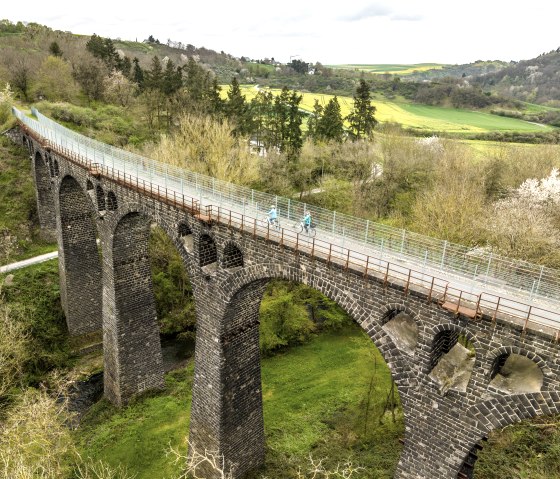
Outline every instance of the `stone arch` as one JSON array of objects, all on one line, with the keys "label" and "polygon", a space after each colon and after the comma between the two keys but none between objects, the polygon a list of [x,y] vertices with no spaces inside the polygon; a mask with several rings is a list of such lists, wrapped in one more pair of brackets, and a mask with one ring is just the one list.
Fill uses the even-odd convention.
[{"label": "stone arch", "polygon": [[[474,345],[474,339],[470,333],[464,329],[456,325],[450,324],[440,325],[433,328],[433,336],[430,353],[427,373],[429,377],[437,383],[441,394],[446,394],[449,389],[461,392],[466,392],[472,375],[476,358],[476,351]],[[460,338],[464,338],[464,344],[461,345]]]},{"label": "stone arch", "polygon": [[244,266],[244,256],[242,251],[234,242],[228,241],[223,249],[223,252],[221,258],[221,266],[226,269]]},{"label": "stone arch", "polygon": [[539,393],[545,385],[545,378],[546,372],[550,372],[547,367],[545,361],[536,354],[516,347],[508,346],[502,347],[492,353],[489,357],[491,366],[489,373],[489,382],[488,386],[490,390],[498,391],[503,394]]},{"label": "stone arch", "polygon": [[299,268],[273,263],[262,263],[258,265],[252,265],[236,271],[221,281],[218,287],[225,298],[232,298],[240,290],[254,283],[258,285],[263,282],[262,289],[272,279],[281,279],[301,283],[315,289],[339,305],[368,335],[375,346],[379,350],[392,373],[399,388],[403,390],[416,385],[417,381],[417,372],[411,369],[407,359],[398,348],[390,336],[383,330],[378,317],[367,308],[359,303],[354,296],[348,295],[331,282],[323,281],[318,276]]},{"label": "stone arch", "polygon": [[208,233],[204,233],[199,236],[198,243],[198,248],[199,266],[202,267],[211,268],[213,271],[216,268],[218,259],[217,252],[217,248],[213,238]]},{"label": "stone arch", "polygon": [[45,160],[49,169],[50,174],[51,178],[55,178],[57,176],[55,173],[54,165],[51,157],[49,153],[46,153],[45,156]]},{"label": "stone arch", "polygon": [[98,211],[101,212],[106,210],[105,194],[103,188],[99,185],[97,185],[95,189],[96,194],[97,206]]},{"label": "stone arch", "polygon": [[163,361],[152,279],[149,246],[151,227],[154,223],[161,227],[180,255],[189,278],[193,273],[192,260],[184,252],[177,237],[174,225],[155,217],[151,209],[140,203],[122,201],[121,207],[124,211],[118,215],[108,215],[103,222],[107,230],[108,239],[104,245],[103,265],[104,269],[104,328],[105,394],[110,401],[118,405],[126,404],[131,397],[149,389],[157,389],[163,387]]},{"label": "stone arch", "polygon": [[[163,229],[167,236],[173,243],[177,251],[181,257],[186,268],[188,276],[191,277],[200,273],[200,269],[193,259],[191,255],[186,254],[185,250],[181,241],[177,234],[177,223],[173,223],[166,221],[164,217],[156,215],[149,203],[125,199],[125,195],[122,195],[118,211],[119,215],[111,215],[104,217],[104,222],[109,232],[109,240],[106,244],[112,249],[112,243],[113,233],[123,218],[128,215],[138,214],[151,224],[156,224]],[[117,189],[115,194],[120,194]]]},{"label": "stone arch", "polygon": [[27,135],[23,134],[23,144],[27,149],[32,160],[33,158],[34,160],[35,153],[32,139]]},{"label": "stone arch", "polygon": [[[280,279],[298,282],[310,286],[337,303],[366,332],[385,360],[393,376],[405,410],[410,409],[408,392],[418,381],[416,372],[410,368],[404,354],[397,349],[391,338],[381,327],[378,316],[358,299],[360,293],[348,294],[335,282],[323,280],[323,275],[286,265],[267,263],[238,269],[223,277],[209,293],[208,301],[215,304],[210,298],[219,298],[218,304],[223,304],[223,321],[216,321],[214,308],[197,318],[197,332],[205,336],[197,337],[195,364],[204,365],[193,383],[193,402],[191,412],[191,439],[197,447],[220,448],[220,453],[228,460],[238,462],[237,472],[240,476],[262,463],[264,456],[264,433],[260,376],[259,322],[260,304],[267,283],[272,279]],[[220,382],[213,386],[207,384],[205,368],[209,357],[221,364]],[[208,404],[220,403],[220,410],[212,421],[225,425],[219,429],[219,445],[210,429]],[[208,396],[211,387],[212,399]]]},{"label": "stone arch", "polygon": [[178,231],[179,237],[183,237],[188,236],[193,234],[192,230],[189,225],[186,221],[181,221],[178,225]]},{"label": "stone arch", "polygon": [[89,199],[76,179],[68,175],[63,178],[58,189],[60,222],[59,264],[61,293],[61,299],[65,312],[69,331],[71,335],[76,335],[88,333],[100,330],[102,323],[102,269],[96,239],[96,229],[92,217],[93,211]]},{"label": "stone arch", "polygon": [[384,331],[391,337],[398,348],[407,354],[413,355],[418,343],[418,332],[417,315],[411,309],[401,304],[390,304],[385,306],[386,313],[381,317],[381,324]]},{"label": "stone arch", "polygon": [[56,212],[53,195],[51,187],[50,174],[49,169],[41,153],[37,151],[34,156],[33,165],[36,189],[37,203],[37,211],[42,232],[42,236],[46,239],[52,241],[56,238]]},{"label": "stone arch", "polygon": [[[524,393],[505,396],[493,397],[477,403],[470,407],[466,413],[466,418],[472,429],[471,440],[463,442],[464,450],[471,451],[494,430],[498,430],[515,423],[538,416],[548,416],[560,413],[560,400],[558,394],[553,391],[545,391],[538,393]],[[463,463],[468,461],[470,452],[466,452]]]},{"label": "stone arch", "polygon": [[148,246],[151,220],[138,212],[131,212],[122,216],[115,222],[110,249],[104,257],[105,282],[104,325],[104,356],[105,368],[104,383],[105,395],[114,403],[120,405],[127,402],[129,398],[144,390],[163,387],[163,362],[153,292]]},{"label": "stone arch", "polygon": [[58,177],[60,174],[60,169],[59,164],[57,159],[54,159],[50,158],[51,161],[54,174],[53,175],[54,177]]},{"label": "stone arch", "polygon": [[118,207],[118,203],[117,198],[114,192],[110,190],[107,194],[107,199],[106,204],[108,212],[109,211],[113,211],[117,210]]}]

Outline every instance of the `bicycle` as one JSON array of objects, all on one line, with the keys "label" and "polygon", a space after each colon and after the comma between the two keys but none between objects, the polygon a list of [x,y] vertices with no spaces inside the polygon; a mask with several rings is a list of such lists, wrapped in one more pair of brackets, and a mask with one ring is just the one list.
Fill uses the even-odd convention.
[{"label": "bicycle", "polygon": [[270,219],[269,216],[266,216],[262,218],[262,222],[263,226],[267,227],[271,227],[278,231],[281,227],[278,218],[274,219]]},{"label": "bicycle", "polygon": [[297,222],[294,226],[295,231],[298,233],[302,233],[305,231],[307,235],[311,237],[315,237],[316,233],[316,225],[312,222],[306,231],[305,225],[303,219],[298,225]]}]

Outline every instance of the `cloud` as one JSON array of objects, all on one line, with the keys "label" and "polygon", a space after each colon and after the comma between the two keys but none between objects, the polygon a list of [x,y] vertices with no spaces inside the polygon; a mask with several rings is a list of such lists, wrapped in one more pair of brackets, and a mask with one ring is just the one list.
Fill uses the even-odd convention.
[{"label": "cloud", "polygon": [[373,4],[368,6],[353,14],[345,16],[339,17],[340,20],[352,22],[374,17],[383,17],[390,16],[392,12],[389,8],[383,5],[379,4]]},{"label": "cloud", "polygon": [[354,22],[370,18],[374,18],[383,17],[388,18],[393,21],[419,21],[423,19],[422,15],[414,13],[409,13],[407,12],[403,13],[397,12],[382,4],[371,4],[353,14],[339,17],[339,20],[350,22]]},{"label": "cloud", "polygon": [[423,16],[419,14],[394,14],[396,15],[391,15],[390,19],[396,21],[421,21],[423,18]]}]

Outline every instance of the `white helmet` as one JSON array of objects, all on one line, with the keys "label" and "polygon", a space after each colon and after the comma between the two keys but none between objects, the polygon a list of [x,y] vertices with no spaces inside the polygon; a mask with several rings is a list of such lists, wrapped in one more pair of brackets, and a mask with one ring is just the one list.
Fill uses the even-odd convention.
[{"label": "white helmet", "polygon": [[277,207],[275,205],[271,205],[271,209],[275,209]]}]

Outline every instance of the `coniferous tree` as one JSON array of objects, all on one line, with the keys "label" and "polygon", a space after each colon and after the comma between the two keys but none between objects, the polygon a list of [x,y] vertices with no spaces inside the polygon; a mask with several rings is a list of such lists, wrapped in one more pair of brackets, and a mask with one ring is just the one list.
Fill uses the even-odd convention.
[{"label": "coniferous tree", "polygon": [[164,86],[163,84],[164,76],[163,68],[160,60],[158,56],[152,57],[151,69],[145,72],[144,89],[143,97],[145,100],[149,122],[151,127],[155,127],[154,114],[158,125],[160,125],[161,113],[165,103],[166,98],[163,92]]},{"label": "coniferous tree", "polygon": [[260,90],[255,97],[251,100],[250,109],[252,121],[252,132],[255,134],[258,147],[264,146],[265,149],[269,149],[273,145],[274,115],[274,101],[273,94],[268,91]]},{"label": "coniferous tree", "polygon": [[376,109],[371,103],[371,98],[369,85],[367,83],[364,79],[360,79],[360,83],[354,95],[354,105],[353,109],[347,118],[350,124],[350,132],[354,139],[358,139],[370,136],[374,128],[378,123],[374,116]]},{"label": "coniferous tree", "polygon": [[286,131],[287,127],[289,112],[289,90],[287,87],[283,87],[281,93],[274,98],[273,114],[272,135],[273,144],[278,147],[282,151],[284,151],[284,140],[287,135]]},{"label": "coniferous tree", "polygon": [[161,88],[163,93],[168,97],[169,97],[175,93],[181,88],[182,84],[182,70],[180,66],[176,68],[174,62],[169,59],[166,63],[165,70],[162,74],[162,79]]},{"label": "coniferous tree", "polygon": [[248,112],[249,110],[245,98],[240,89],[239,83],[236,77],[233,77],[229,90],[227,93],[228,99],[225,105],[225,111],[226,115],[236,126],[233,133],[238,136],[248,133]]},{"label": "coniferous tree", "polygon": [[186,105],[185,106],[187,111],[194,112],[206,112],[205,98],[206,86],[208,78],[203,68],[191,57],[188,62],[185,68]]},{"label": "coniferous tree", "polygon": [[303,121],[303,114],[299,107],[303,97],[294,90],[289,96],[289,108],[288,121],[283,149],[287,152],[289,158],[293,159],[294,157],[298,156],[303,144],[301,125]]},{"label": "coniferous tree", "polygon": [[308,129],[307,134],[310,138],[314,139],[318,139],[317,132],[317,128],[320,121],[322,117],[324,108],[320,103],[318,99],[315,99],[314,107],[313,108],[313,112],[310,116],[307,123]]},{"label": "coniferous tree", "polygon": [[114,45],[113,41],[109,38],[103,38],[95,34],[93,34],[86,44],[86,49],[95,57],[99,59],[111,70],[119,70],[126,74],[123,70],[123,61],[120,57]]},{"label": "coniferous tree", "polygon": [[62,53],[63,53],[60,47],[56,41],[52,41],[49,47],[49,51],[51,54],[52,55],[56,57],[62,57]]},{"label": "coniferous tree", "polygon": [[162,91],[163,77],[163,68],[160,60],[157,55],[152,58],[151,66],[150,70],[146,72],[145,85],[148,88]]},{"label": "coniferous tree", "polygon": [[128,78],[128,79],[132,79],[132,63],[129,57],[125,55],[121,61],[121,67],[120,69],[124,76]]},{"label": "coniferous tree", "polygon": [[142,90],[144,86],[144,72],[139,63],[139,60],[136,56],[133,60],[133,65],[132,80],[136,83],[137,83],[140,90]]},{"label": "coniferous tree", "polygon": [[336,96],[332,98],[324,109],[323,114],[319,120],[317,126],[317,137],[326,140],[333,140],[337,142],[342,142],[344,134],[343,122],[340,105]]},{"label": "coniferous tree", "polygon": [[209,87],[207,94],[210,112],[213,115],[217,116],[221,116],[224,111],[225,107],[224,101],[221,97],[220,92],[221,92],[221,88],[216,77],[214,77]]},{"label": "coniferous tree", "polygon": [[104,45],[103,38],[99,36],[94,33],[90,38],[86,44],[86,49],[94,56],[102,59],[104,55]]}]

